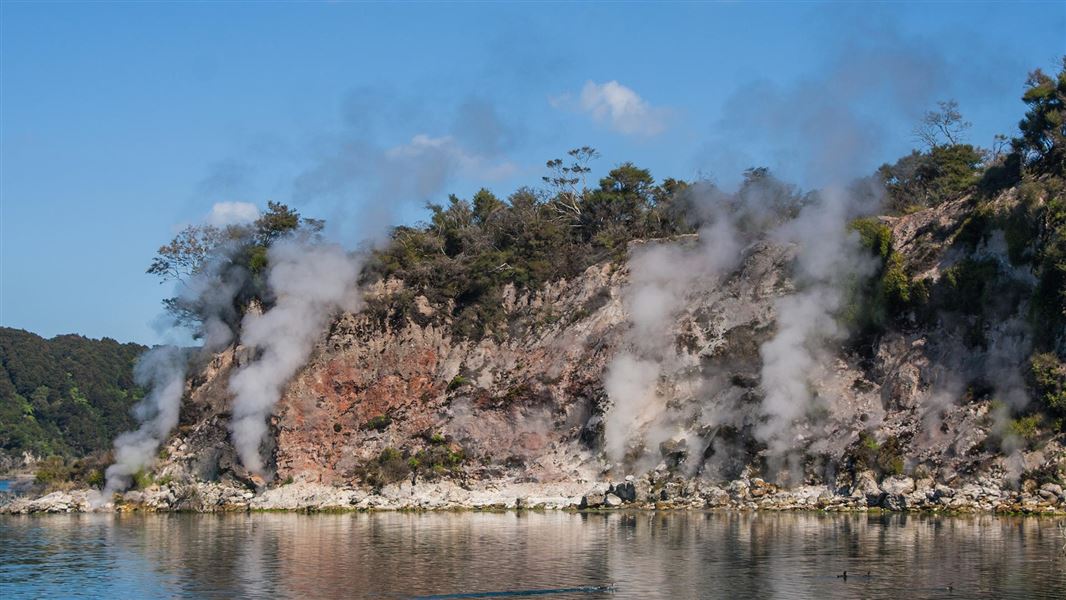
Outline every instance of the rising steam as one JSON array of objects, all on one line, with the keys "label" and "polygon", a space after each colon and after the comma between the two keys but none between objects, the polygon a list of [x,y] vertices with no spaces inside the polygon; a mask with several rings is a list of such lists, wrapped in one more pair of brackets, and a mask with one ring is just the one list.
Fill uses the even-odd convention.
[{"label": "rising steam", "polygon": [[184,392],[186,371],[188,360],[186,351],[173,346],[160,346],[148,351],[138,360],[134,373],[137,384],[150,390],[147,396],[135,406],[134,413],[141,425],[137,430],[121,434],[114,441],[114,463],[107,468],[105,485],[101,496],[105,501],[115,492],[125,489],[130,485],[133,475],[151,465],[161,444],[169,433],[178,423],[180,404]]},{"label": "rising steam", "polygon": [[255,351],[256,359],[242,366],[231,378],[230,389],[234,394],[231,428],[234,444],[244,466],[253,473],[263,474],[264,466],[259,447],[267,431],[267,417],[280,397],[287,382],[309,358],[315,341],[338,310],[357,310],[360,299],[356,285],[361,263],[346,253],[340,246],[290,239],[277,242],[270,248],[268,284],[276,300],[273,306],[261,314],[250,312],[242,320],[241,343]]},{"label": "rising steam", "polygon": [[837,320],[847,282],[857,280],[871,273],[877,264],[860,247],[857,234],[847,229],[847,222],[865,209],[862,196],[851,194],[839,189],[831,189],[820,194],[816,200],[803,207],[796,219],[787,222],[771,234],[776,242],[796,245],[796,271],[794,275],[799,291],[775,301],[777,330],[774,336],[761,346],[761,384],[765,395],[761,407],[763,421],[755,428],[755,437],[768,446],[771,471],[779,471],[784,460],[803,442],[795,435],[795,425],[812,406],[812,387],[820,366],[827,362],[825,343],[842,337],[846,332]]},{"label": "rising steam", "polygon": [[[234,336],[229,323],[233,321],[233,300],[246,278],[246,272],[233,264],[230,258],[233,248],[223,244],[208,261],[202,269],[178,287],[178,301],[185,306],[194,308],[205,318],[194,334],[203,342],[200,348],[181,348],[173,345],[157,346],[140,357],[135,368],[135,378],[138,384],[148,390],[147,396],[134,407],[134,415],[140,424],[137,430],[120,434],[114,441],[114,462],[105,472],[105,486],[96,502],[103,503],[114,493],[128,488],[135,474],[153,465],[159,448],[178,422],[181,402],[185,392],[185,381],[190,362],[200,357],[208,356],[228,345]],[[174,321],[169,327],[176,329],[180,325]]]},{"label": "rising steam", "polygon": [[631,445],[653,447],[669,437],[666,399],[658,390],[660,377],[676,359],[673,326],[694,281],[700,278],[714,278],[735,265],[740,255],[741,239],[730,215],[720,210],[711,216],[711,222],[701,229],[696,244],[684,246],[669,242],[653,243],[634,250],[629,265],[631,275],[625,298],[632,328],[627,332],[626,347],[608,365],[604,385],[611,404],[604,421],[604,438],[607,457],[614,463],[623,460]]}]

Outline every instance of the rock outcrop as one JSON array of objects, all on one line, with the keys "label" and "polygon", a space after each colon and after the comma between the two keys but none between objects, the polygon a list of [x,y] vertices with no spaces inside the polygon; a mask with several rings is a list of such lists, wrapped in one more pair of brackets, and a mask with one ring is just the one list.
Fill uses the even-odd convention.
[{"label": "rock outcrop", "polygon": [[[434,306],[396,280],[378,284],[369,293],[374,309],[338,316],[318,342],[310,361],[289,384],[270,421],[271,436],[261,449],[272,471],[265,479],[243,471],[228,438],[229,374],[250,357],[239,344],[217,355],[190,380],[180,425],[164,448],[154,473],[157,485],[120,497],[112,507],[158,510],[521,508],[689,508],[1049,512],[1066,510],[1061,482],[1066,475],[1066,436],[1047,429],[1037,443],[1005,440],[995,397],[981,389],[993,364],[1000,368],[1009,345],[1026,343],[1017,325],[1025,304],[995,305],[980,323],[965,315],[903,316],[863,347],[834,342],[808,380],[815,401],[794,425],[795,449],[786,468],[773,470],[753,432],[763,418],[760,347],[774,334],[777,301],[796,289],[790,274],[795,248],[758,242],[743,250],[743,260],[726,275],[694,277],[669,332],[674,346],[663,358],[656,393],[664,398],[667,414],[630,443],[626,461],[609,463],[603,451],[604,418],[611,408],[603,378],[612,358],[630,342],[626,300],[629,266],[606,262],[530,293],[508,289],[501,306],[505,326],[476,341],[457,336],[448,325],[449,306]],[[1008,277],[1024,278],[993,243],[964,248],[955,241],[969,213],[966,198],[902,217],[882,219],[893,231],[893,247],[924,289],[932,289],[958,261],[977,255],[1004,263]],[[36,500],[8,499],[1,511],[20,512],[80,510],[89,506],[78,496],[52,494]],[[414,311],[400,311],[394,299],[413,301]]]}]

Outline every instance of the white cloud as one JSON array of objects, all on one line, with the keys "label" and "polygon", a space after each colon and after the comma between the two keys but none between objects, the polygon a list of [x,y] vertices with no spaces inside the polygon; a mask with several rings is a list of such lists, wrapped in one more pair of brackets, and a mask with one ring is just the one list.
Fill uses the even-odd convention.
[{"label": "white cloud", "polygon": [[211,210],[205,219],[208,224],[219,227],[224,227],[230,225],[237,225],[249,223],[256,220],[260,215],[258,207],[252,203],[232,201],[234,202],[219,202],[214,204]]},{"label": "white cloud", "polygon": [[614,131],[628,135],[654,136],[665,131],[668,112],[666,108],[652,106],[633,90],[614,80],[600,84],[588,80],[583,87],[576,103],[567,95],[549,99],[550,103],[556,108],[572,106],[590,115],[598,122],[607,124]]}]

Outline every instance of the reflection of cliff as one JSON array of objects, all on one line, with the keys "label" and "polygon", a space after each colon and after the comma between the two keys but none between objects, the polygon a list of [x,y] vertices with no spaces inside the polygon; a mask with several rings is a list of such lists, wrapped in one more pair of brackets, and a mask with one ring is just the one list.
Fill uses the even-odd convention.
[{"label": "reflection of cliff", "polygon": [[[1059,597],[1066,588],[1066,562],[1059,549],[1063,540],[1050,519],[989,517],[954,518],[783,513],[632,513],[586,514],[551,512],[545,513],[318,514],[186,515],[98,515],[7,518],[5,526],[4,573],[16,574],[32,565],[34,589],[62,591],[75,580],[80,592],[93,597],[115,592],[152,597],[363,598],[615,585],[614,598],[714,598],[765,597],[856,598],[942,597],[950,584],[956,597],[1023,598]],[[851,575],[846,582],[834,577],[846,569]],[[47,548],[57,549],[53,559],[47,559]]]}]

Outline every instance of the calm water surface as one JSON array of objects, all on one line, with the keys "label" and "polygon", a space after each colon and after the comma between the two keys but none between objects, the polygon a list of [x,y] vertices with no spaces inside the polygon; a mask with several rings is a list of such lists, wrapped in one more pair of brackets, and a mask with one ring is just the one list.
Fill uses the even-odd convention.
[{"label": "calm water surface", "polygon": [[[305,515],[296,514],[0,516],[0,598],[406,598],[436,595],[447,597],[508,597],[475,595],[572,589],[537,598],[1066,598],[1066,556],[1060,551],[1065,542],[1053,519],[785,514],[669,513],[578,514],[551,512],[487,514],[467,513]],[[835,577],[846,569],[852,576],[845,580]],[[585,591],[611,585],[614,591]]]}]

